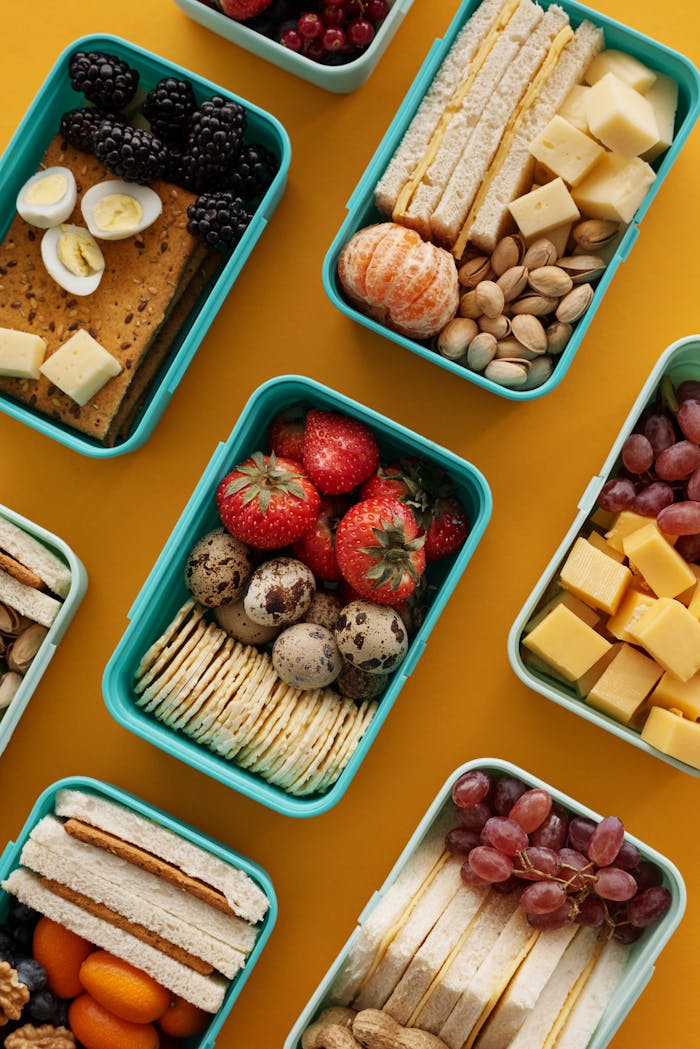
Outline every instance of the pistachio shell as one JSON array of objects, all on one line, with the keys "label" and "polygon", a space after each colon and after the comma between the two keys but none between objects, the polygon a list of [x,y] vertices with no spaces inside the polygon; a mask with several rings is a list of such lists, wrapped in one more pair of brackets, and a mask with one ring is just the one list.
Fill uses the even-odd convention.
[{"label": "pistachio shell", "polygon": [[496,283],[503,293],[504,299],[506,303],[510,302],[517,298],[527,287],[528,275],[528,271],[526,267],[522,265],[516,265],[505,271],[498,279]]},{"label": "pistachio shell", "polygon": [[476,336],[469,346],[467,354],[467,363],[470,368],[475,371],[483,371],[493,359],[496,353],[497,346],[497,342],[494,336],[488,333],[483,332]]},{"label": "pistachio shell", "polygon": [[496,359],[516,360],[520,362],[529,362],[537,358],[537,354],[526,347],[512,336],[499,341],[497,348],[496,355]]},{"label": "pistachio shell", "polygon": [[528,373],[527,366],[521,362],[515,362],[511,360],[493,360],[487,367],[484,374],[489,379],[504,387],[511,388],[516,388],[521,387],[526,383]]},{"label": "pistachio shell", "polygon": [[509,318],[503,314],[494,318],[490,318],[483,316],[479,319],[478,324],[480,330],[493,335],[498,339],[504,338],[510,333],[511,327],[511,323]]},{"label": "pistachio shell", "polygon": [[458,317],[449,322],[441,331],[437,340],[437,349],[442,356],[453,361],[464,359],[469,344],[478,333],[478,329],[474,320],[462,317]]},{"label": "pistachio shell", "polygon": [[530,270],[528,281],[531,288],[545,296],[558,297],[565,295],[571,290],[573,283],[570,275],[558,266],[548,265]]},{"label": "pistachio shell", "polygon": [[538,358],[532,364],[529,370],[525,383],[522,388],[526,390],[534,389],[542,385],[548,380],[552,373],[553,369],[553,364],[551,358],[545,355]]},{"label": "pistachio shell", "polygon": [[603,273],[606,267],[605,261],[597,255],[581,255],[565,256],[557,261],[557,266],[563,270],[571,277],[573,285],[576,285],[599,278]]},{"label": "pistachio shell", "polygon": [[21,624],[22,618],[16,610],[5,604],[0,603],[0,633],[3,633],[12,635],[16,633]]},{"label": "pistachio shell", "polygon": [[530,314],[534,316],[545,316],[554,312],[557,307],[558,302],[558,298],[553,296],[546,296],[533,291],[523,295],[510,305],[512,315],[525,314]]},{"label": "pistachio shell", "polygon": [[44,640],[48,632],[46,628],[35,623],[18,635],[7,651],[7,663],[10,670],[22,674],[26,672]]},{"label": "pistachio shell", "polygon": [[516,234],[502,238],[496,245],[491,257],[491,266],[494,272],[497,276],[501,276],[505,271],[512,267],[520,264],[524,251],[524,243],[521,236]]},{"label": "pistachio shell", "polygon": [[557,255],[557,251],[555,246],[548,238],[542,237],[534,241],[528,248],[523,258],[523,264],[530,270],[551,265],[556,261]]},{"label": "pistachio shell", "polygon": [[578,247],[588,252],[597,250],[605,246],[613,240],[619,231],[619,223],[612,221],[600,219],[586,219],[574,226],[572,230],[572,236]]},{"label": "pistachio shell", "polygon": [[476,292],[472,289],[461,296],[458,310],[459,316],[476,320],[481,316],[482,311],[476,300]]},{"label": "pistachio shell", "polygon": [[494,318],[502,313],[505,303],[504,295],[502,290],[494,281],[481,281],[475,288],[476,303],[480,308],[482,314],[490,318]]},{"label": "pistachio shell", "polygon": [[460,285],[469,288],[475,288],[480,281],[487,279],[491,270],[491,261],[487,256],[477,255],[467,260],[458,270],[458,278]]},{"label": "pistachio shell", "polygon": [[537,354],[544,354],[547,350],[547,337],[544,327],[536,316],[529,314],[522,314],[512,318],[512,331],[517,340],[529,350]]},{"label": "pistachio shell", "polygon": [[0,710],[7,708],[22,683],[22,677],[13,671],[0,676]]},{"label": "pistachio shell", "polygon": [[548,354],[555,355],[563,351],[571,336],[573,329],[571,324],[558,321],[554,321],[546,328],[547,342],[547,350]]},{"label": "pistachio shell", "polygon": [[567,323],[572,323],[579,319],[585,312],[592,300],[594,294],[592,286],[586,282],[572,289],[560,302],[556,312],[556,316],[557,320]]}]

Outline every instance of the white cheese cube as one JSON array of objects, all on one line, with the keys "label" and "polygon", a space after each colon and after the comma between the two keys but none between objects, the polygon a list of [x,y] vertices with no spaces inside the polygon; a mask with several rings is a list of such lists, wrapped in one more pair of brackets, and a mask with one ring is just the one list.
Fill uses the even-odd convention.
[{"label": "white cheese cube", "polygon": [[81,406],[85,405],[105,384],[110,379],[122,371],[120,363],[91,336],[86,330],[80,329],[73,335],[44,363],[40,369],[47,379]]},{"label": "white cheese cube", "polygon": [[557,114],[530,145],[529,151],[535,158],[571,186],[576,186],[594,166],[604,153],[603,148],[591,138],[575,127],[562,117]]},{"label": "white cheese cube", "polygon": [[580,213],[570,193],[561,178],[557,178],[538,189],[522,196],[509,204],[509,209],[521,232],[525,238],[534,237],[580,218]]},{"label": "white cheese cube", "polygon": [[672,78],[658,73],[656,81],[645,95],[652,107],[656,121],[659,138],[656,144],[642,154],[643,159],[650,162],[667,149],[673,142],[676,112],[678,99],[678,83]]},{"label": "white cheese cube", "polygon": [[40,373],[39,369],[44,359],[47,344],[43,338],[37,335],[7,328],[0,328],[0,375],[4,376],[38,380]]},{"label": "white cheese cube", "polygon": [[609,73],[613,73],[636,91],[646,93],[655,81],[657,74],[631,55],[612,49],[599,53],[591,62],[585,74],[585,81],[592,86]]},{"label": "white cheese cube", "polygon": [[599,162],[583,182],[572,191],[574,199],[584,215],[591,218],[608,219],[614,221],[630,222],[655,178],[655,173],[647,163],[636,157],[626,158],[614,153],[607,153]]},{"label": "white cheese cube", "polygon": [[559,115],[581,131],[587,133],[589,130],[585,107],[585,100],[590,88],[584,85],[574,85],[569,94],[562,104],[559,110]]},{"label": "white cheese cube", "polygon": [[590,89],[585,99],[585,109],[591,133],[610,149],[625,156],[636,156],[658,143],[659,134],[653,109],[649,101],[613,73],[608,73]]}]

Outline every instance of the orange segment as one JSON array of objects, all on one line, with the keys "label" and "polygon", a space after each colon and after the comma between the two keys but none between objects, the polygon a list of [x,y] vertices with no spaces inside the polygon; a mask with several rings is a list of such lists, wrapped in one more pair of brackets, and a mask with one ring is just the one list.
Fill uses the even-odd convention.
[{"label": "orange segment", "polygon": [[47,987],[60,998],[71,998],[80,994],[83,989],[79,976],[80,968],[86,958],[95,948],[93,944],[45,916],[41,917],[36,926],[33,934],[32,955],[43,966],[47,973]]},{"label": "orange segment", "polygon": [[69,1026],[78,1041],[87,1049],[159,1049],[159,1035],[153,1025],[133,1023],[118,1017],[106,1009],[85,992],[74,1000],[69,1007]]},{"label": "orange segment", "polygon": [[167,1034],[182,1038],[202,1033],[212,1016],[176,995],[171,999],[168,1009],[159,1019],[157,1023],[159,1029]]},{"label": "orange segment", "polygon": [[438,258],[435,253],[433,246],[426,242],[422,242],[411,249],[403,265],[397,271],[385,297],[385,304],[391,316],[396,309],[402,310],[409,307],[411,303],[425,292],[435,278],[438,267]]},{"label": "orange segment", "polygon": [[99,1004],[123,1020],[138,1024],[147,1024],[159,1018],[167,1010],[170,1000],[170,992],[149,975],[122,959],[103,950],[93,952],[87,957],[80,969],[80,980],[82,985]]},{"label": "orange segment", "polygon": [[413,231],[400,226],[390,226],[385,235],[374,251],[366,271],[365,281],[367,298],[372,304],[384,306],[387,291],[396,278],[397,271],[403,267],[408,252],[421,243],[421,238]]},{"label": "orange segment", "polygon": [[365,274],[375,249],[386,233],[391,224],[381,223],[363,229],[354,235],[341,252],[338,262],[338,275],[342,285],[347,294],[356,301],[364,300],[366,293]]}]

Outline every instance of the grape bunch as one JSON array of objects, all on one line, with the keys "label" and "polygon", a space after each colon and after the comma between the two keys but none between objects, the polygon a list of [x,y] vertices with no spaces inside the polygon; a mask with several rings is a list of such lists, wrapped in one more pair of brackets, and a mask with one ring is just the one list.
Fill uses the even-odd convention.
[{"label": "grape bunch", "polygon": [[459,824],[447,833],[445,843],[449,852],[465,857],[460,874],[467,885],[489,885],[498,893],[520,892],[519,901],[531,926],[537,929],[557,929],[571,922],[584,926],[605,928],[609,936],[623,943],[633,943],[644,928],[665,916],[671,904],[671,893],[662,884],[662,871],[653,863],[643,859],[635,845],[625,840],[623,823],[612,815],[597,823],[584,817],[571,818],[544,789],[530,789],[518,778],[507,775],[495,780],[486,770],[475,769],[460,776],[453,785],[452,798]]},{"label": "grape bunch", "polygon": [[686,380],[674,391],[668,377],[661,383],[661,399],[642,416],[637,427],[624,443],[621,454],[624,472],[605,483],[597,499],[602,509],[614,512],[629,510],[656,520],[660,529],[668,535],[677,536],[676,550],[689,562],[700,561],[700,380]]}]

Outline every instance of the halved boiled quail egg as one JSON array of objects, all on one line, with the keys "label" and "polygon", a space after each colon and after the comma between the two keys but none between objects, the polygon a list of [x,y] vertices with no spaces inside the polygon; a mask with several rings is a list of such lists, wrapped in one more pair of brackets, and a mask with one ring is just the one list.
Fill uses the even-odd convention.
[{"label": "halved boiled quail egg", "polygon": [[95,291],[99,284],[104,273],[105,263],[100,247],[86,229],[73,225],[63,224],[46,231],[41,242],[42,259],[47,271],[54,281],[71,294],[78,296],[86,296]]},{"label": "halved boiled quail egg", "polygon": [[37,172],[23,185],[17,197],[16,206],[17,211],[26,222],[41,229],[47,229],[66,221],[75,207],[77,196],[76,180],[73,174],[67,167],[55,166]]},{"label": "halved boiled quail egg", "polygon": [[83,194],[81,209],[88,228],[93,236],[105,240],[117,240],[126,238],[139,233],[152,224],[162,212],[162,202],[157,193],[148,187],[119,180],[107,180],[93,186]]}]

